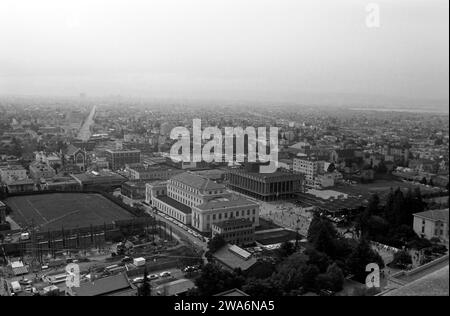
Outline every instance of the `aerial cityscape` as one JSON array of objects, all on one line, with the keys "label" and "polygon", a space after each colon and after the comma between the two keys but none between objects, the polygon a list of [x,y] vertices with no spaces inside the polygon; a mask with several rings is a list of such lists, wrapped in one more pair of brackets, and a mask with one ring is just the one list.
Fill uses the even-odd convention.
[{"label": "aerial cityscape", "polygon": [[[219,42],[211,41],[211,59],[190,56],[200,50],[194,43],[176,36],[179,26],[166,30],[168,38],[194,47],[180,49],[180,59],[171,59],[175,43],[167,43],[168,61],[161,59],[166,49],[158,47],[152,56],[150,42],[143,44],[150,56],[130,52],[130,74],[119,80],[125,66],[121,44],[136,48],[134,31],[155,33],[145,13],[148,8],[167,14],[160,21],[176,21],[179,1],[171,8],[156,0],[149,7],[136,1],[131,9],[118,0],[105,5],[105,20],[93,22],[88,18],[99,10],[101,1],[61,7],[56,2],[43,0],[7,7],[11,29],[33,9],[42,10],[53,7],[67,15],[64,32],[50,22],[15,30],[17,38],[0,55],[0,103],[0,296],[139,296],[201,298],[212,297],[247,297],[248,305],[223,307],[241,310],[277,310],[277,297],[342,296],[449,296],[449,132],[448,91],[448,2],[413,0],[411,10],[433,20],[418,36],[447,45],[422,50],[412,37],[385,39],[394,55],[390,61],[388,52],[379,53],[392,72],[378,65],[378,53],[363,52],[376,64],[363,66],[374,76],[364,86],[359,62],[341,55],[354,50],[348,44],[335,55],[338,61],[320,52],[317,61],[303,63],[306,73],[297,75],[285,62],[294,56],[280,52],[278,61],[262,66],[276,54],[272,51],[253,56],[259,61],[248,61],[244,49],[254,54],[252,44],[264,48],[269,43],[255,35],[253,44],[240,41],[239,29],[249,36],[254,27],[244,24],[242,14],[251,9],[239,3],[191,1],[204,9],[213,29],[185,24],[201,37],[217,31],[230,46],[221,56]],[[264,1],[294,29],[296,3],[289,0]],[[387,28],[371,32],[398,32],[389,17],[400,8],[382,1],[380,18]],[[278,18],[261,9],[254,14],[269,37],[274,35]],[[32,41],[28,32],[40,35],[52,29],[47,41],[54,45],[47,58],[41,44]],[[229,30],[222,29],[213,7],[237,23]],[[133,74],[139,62],[143,72],[158,72],[167,65],[169,76],[146,78],[147,74]],[[254,71],[258,66],[262,81],[253,85],[245,75]],[[111,29],[118,36],[99,38],[99,46],[90,46],[92,39]],[[72,43],[89,45],[92,56],[81,50],[70,53]],[[330,69],[342,64],[349,70],[329,79]],[[282,39],[274,37],[275,44],[290,45],[290,32]],[[112,23],[122,9],[124,30]],[[174,310],[194,310],[198,305],[180,305]],[[414,47],[417,55],[397,58]],[[286,66],[286,77],[272,69]],[[118,47],[101,58],[97,57],[111,47]],[[270,89],[266,75],[277,81]],[[424,65],[409,69],[422,57]],[[282,81],[298,80],[298,92],[293,84]],[[311,90],[302,90],[309,77]],[[341,1],[357,12],[350,0]],[[361,8],[363,25],[366,12],[364,3]],[[162,36],[155,38],[157,45],[163,45]],[[233,54],[233,44],[243,48]],[[162,68],[153,68],[153,57]],[[178,66],[187,72],[177,76]],[[385,41],[372,35],[371,41]],[[321,76],[326,77],[318,90]]]}]

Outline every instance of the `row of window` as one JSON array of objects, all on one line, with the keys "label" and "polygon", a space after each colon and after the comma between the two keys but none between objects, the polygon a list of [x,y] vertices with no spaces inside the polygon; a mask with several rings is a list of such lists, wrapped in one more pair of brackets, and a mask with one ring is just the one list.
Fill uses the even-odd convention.
[{"label": "row of window", "polygon": [[156,201],[156,205],[157,209],[166,214],[176,219],[181,222],[186,223],[185,220],[185,216],[183,213],[183,215],[179,212],[174,209],[174,208],[166,206],[167,205],[157,202]]},{"label": "row of window", "polygon": [[[239,216],[243,217],[247,215],[248,216],[257,214],[256,213],[256,209],[252,209],[254,210],[244,210],[232,212],[227,212],[223,213],[215,214],[212,215],[212,219],[214,222],[217,218],[219,220],[226,219],[235,217],[239,217]],[[207,221],[210,221],[211,215],[207,215],[206,217]]]},{"label": "row of window", "polygon": [[246,226],[231,227],[227,227],[222,230],[226,232],[229,231],[234,231],[246,229],[247,230],[252,228],[252,225],[244,225]]},{"label": "row of window", "polygon": [[[186,191],[192,192],[193,193],[198,194],[202,193],[197,189],[194,189],[194,188],[190,186],[177,181],[171,180],[170,183],[171,184],[176,187],[178,187]],[[225,191],[221,190],[211,190],[206,193],[210,195],[215,194],[221,194]]]}]

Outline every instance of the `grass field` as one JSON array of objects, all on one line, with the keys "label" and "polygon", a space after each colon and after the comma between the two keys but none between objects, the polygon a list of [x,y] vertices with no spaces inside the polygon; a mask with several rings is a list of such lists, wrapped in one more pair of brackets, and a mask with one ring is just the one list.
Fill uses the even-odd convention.
[{"label": "grass field", "polygon": [[11,218],[23,228],[28,227],[32,224],[41,231],[54,230],[60,230],[63,226],[65,229],[74,228],[79,228],[99,225],[108,224],[115,220],[120,220],[134,218],[131,214],[119,206],[100,195],[96,194],[72,193],[57,193],[53,194],[31,195],[25,196],[11,197],[6,200],[6,204],[12,209]]}]

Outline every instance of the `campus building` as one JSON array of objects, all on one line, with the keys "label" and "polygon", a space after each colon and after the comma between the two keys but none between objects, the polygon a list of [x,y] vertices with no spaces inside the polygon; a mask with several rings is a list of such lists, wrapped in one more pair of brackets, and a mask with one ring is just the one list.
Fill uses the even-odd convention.
[{"label": "campus building", "polygon": [[79,171],[85,171],[87,166],[87,156],[86,151],[71,144],[70,144],[67,149],[65,154],[65,158],[68,163],[73,165],[77,167]]},{"label": "campus building", "polygon": [[264,201],[271,201],[292,198],[298,193],[302,192],[303,180],[304,176],[286,171],[277,171],[273,173],[261,173],[254,171],[250,171],[247,169],[230,169],[227,175],[227,185],[233,190]]},{"label": "campus building", "polygon": [[449,240],[449,209],[435,210],[431,210],[418,213],[414,214],[414,220],[413,227],[415,232],[420,236],[427,239],[438,238],[443,242],[448,244]]},{"label": "campus building", "polygon": [[38,181],[42,179],[51,179],[56,176],[56,173],[54,169],[50,166],[44,163],[40,162],[34,162],[29,166],[30,176],[30,177],[36,181]]},{"label": "campus building", "polygon": [[69,175],[79,184],[81,190],[86,190],[84,191],[93,190],[103,190],[110,191],[121,187],[127,180],[126,178],[116,173],[109,171],[103,170],[97,172],[93,171],[80,174],[73,174]]},{"label": "campus building", "polygon": [[314,186],[316,180],[320,174],[324,172],[324,168],[325,162],[317,160],[305,158],[294,158],[293,163],[293,171],[304,175],[305,179],[305,184],[308,186]]},{"label": "campus building", "polygon": [[21,165],[7,165],[3,166],[0,166],[0,181],[6,183],[6,181],[13,179],[18,180],[26,179],[27,177],[27,172],[25,168]]},{"label": "campus building", "polygon": [[146,183],[141,181],[128,181],[124,183],[123,182],[121,189],[121,193],[125,196],[133,200],[143,200],[145,199],[146,191]]},{"label": "campus building", "polygon": [[223,222],[216,223],[212,225],[212,237],[219,235],[228,243],[231,244],[243,246],[253,244],[255,241],[255,228],[252,222],[244,218],[238,219],[239,218],[234,218]]},{"label": "campus building", "polygon": [[147,166],[143,164],[139,163],[137,164],[128,164],[125,170],[129,176],[129,179],[135,181],[163,180],[167,180],[177,174],[185,172],[179,169],[168,167],[170,166],[159,165]]},{"label": "campus building", "polygon": [[187,225],[191,225],[200,232],[211,232],[213,224],[219,223],[234,218],[244,218],[248,220],[255,226],[259,226],[259,205],[249,200],[233,194],[227,191],[225,185],[217,183],[209,179],[189,172],[185,172],[174,176],[167,181],[151,183],[147,184],[146,193],[146,201],[160,211],[174,218]]},{"label": "campus building", "polygon": [[106,159],[109,165],[112,170],[117,170],[122,169],[128,164],[141,163],[141,150],[115,150],[109,149],[105,151]]}]

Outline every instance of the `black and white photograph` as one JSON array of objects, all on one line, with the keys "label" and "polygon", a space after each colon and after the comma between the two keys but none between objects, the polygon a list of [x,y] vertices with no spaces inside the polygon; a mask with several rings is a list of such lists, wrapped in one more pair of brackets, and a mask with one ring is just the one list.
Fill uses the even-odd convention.
[{"label": "black and white photograph", "polygon": [[146,306],[161,306],[166,312],[202,314],[244,312],[295,312],[295,306],[319,296],[320,301],[333,297],[449,296],[449,0],[0,0],[0,296],[11,297],[53,296],[78,297],[94,296],[149,297]]}]

